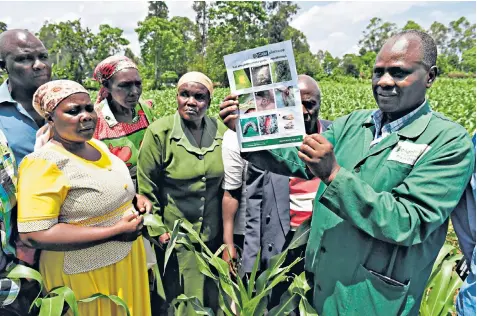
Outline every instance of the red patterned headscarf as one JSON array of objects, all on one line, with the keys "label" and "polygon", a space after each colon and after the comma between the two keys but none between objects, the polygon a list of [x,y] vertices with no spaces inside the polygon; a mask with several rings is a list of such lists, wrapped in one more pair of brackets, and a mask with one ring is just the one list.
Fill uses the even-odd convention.
[{"label": "red patterned headscarf", "polygon": [[98,103],[107,98],[109,94],[107,90],[104,86],[104,83],[109,79],[116,73],[122,70],[127,68],[131,68],[138,69],[136,64],[132,60],[125,56],[110,56],[98,64],[95,69],[93,73],[93,79],[99,82],[103,85],[99,91],[96,103]]}]

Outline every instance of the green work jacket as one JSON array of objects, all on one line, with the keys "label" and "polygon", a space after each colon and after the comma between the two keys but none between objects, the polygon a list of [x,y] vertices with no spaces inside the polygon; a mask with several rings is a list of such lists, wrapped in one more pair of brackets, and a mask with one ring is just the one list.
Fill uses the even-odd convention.
[{"label": "green work jacket", "polygon": [[[336,120],[327,132],[322,134],[333,144],[336,158],[341,168],[329,186],[321,184],[315,200],[310,234],[305,257],[306,269],[314,274],[313,305],[321,316],[342,315],[417,315],[422,296],[435,259],[446,238],[449,215],[457,204],[468,182],[474,167],[475,156],[471,140],[464,128],[438,113],[430,111],[428,102],[414,121],[397,132],[390,134],[371,148],[375,127],[369,110],[359,110]],[[262,168],[287,175],[309,178],[311,174],[297,154],[297,148],[287,148],[249,154],[243,154],[245,158]]]},{"label": "green work jacket", "polygon": [[173,229],[174,222],[178,219],[184,218],[193,224],[195,230],[200,234],[203,241],[208,241],[216,237],[221,229],[221,207],[223,192],[221,188],[224,173],[222,160],[221,147],[223,134],[227,128],[223,123],[207,116],[204,117],[204,128],[202,136],[202,148],[197,145],[192,135],[186,127],[177,111],[174,115],[161,118],[148,127],[138,157],[138,191],[152,201],[154,215],[167,227],[160,234]]}]

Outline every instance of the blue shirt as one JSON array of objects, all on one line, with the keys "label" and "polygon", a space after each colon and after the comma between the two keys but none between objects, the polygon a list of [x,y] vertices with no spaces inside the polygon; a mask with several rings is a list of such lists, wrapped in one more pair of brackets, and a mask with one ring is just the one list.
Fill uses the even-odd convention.
[{"label": "blue shirt", "polygon": [[23,107],[23,106],[14,100],[11,95],[8,88],[7,81],[5,81],[0,87],[0,127],[8,141],[10,147],[13,153],[17,163],[19,165],[24,157],[28,154],[33,152],[38,126],[34,120]]},{"label": "blue shirt", "polygon": [[[460,246],[468,265],[470,268],[470,272],[464,283],[461,287],[456,300],[456,311],[459,316],[476,315],[476,201],[475,197],[476,193],[476,174],[474,170],[471,180],[461,200],[456,208],[451,214],[452,221]],[[472,140],[475,148],[476,144],[476,134],[474,133]]]},{"label": "blue shirt", "polygon": [[[460,247],[466,259],[468,266],[470,266],[471,261],[474,249],[476,245],[476,201],[475,197],[476,191],[476,176],[475,169],[470,182],[456,208],[451,214],[452,223],[458,239]],[[474,132],[473,140],[475,148],[475,134]]]}]

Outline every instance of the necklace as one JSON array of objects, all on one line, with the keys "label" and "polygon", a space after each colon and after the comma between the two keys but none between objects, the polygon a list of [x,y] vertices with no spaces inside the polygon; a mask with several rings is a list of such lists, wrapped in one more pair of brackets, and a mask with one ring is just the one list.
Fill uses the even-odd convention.
[{"label": "necklace", "polygon": [[139,117],[136,112],[135,108],[133,108],[132,111],[132,123],[137,123],[139,121]]}]

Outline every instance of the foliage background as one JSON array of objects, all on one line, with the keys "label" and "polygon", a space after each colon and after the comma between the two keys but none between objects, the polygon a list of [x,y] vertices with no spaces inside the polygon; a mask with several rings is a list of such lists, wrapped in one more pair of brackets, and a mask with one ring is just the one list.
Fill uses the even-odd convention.
[{"label": "foliage background", "polygon": [[[324,48],[312,53],[305,34],[289,25],[299,10],[298,4],[290,1],[213,1],[209,2],[195,1],[192,5],[196,15],[194,22],[186,17],[169,17],[169,11],[166,3],[159,1],[149,2],[149,11],[142,21],[137,21],[136,33],[141,47],[140,56],[136,56],[128,47],[129,42],[123,35],[122,29],[105,24],[99,25],[99,29],[96,33],[81,24],[81,19],[56,23],[45,22],[39,31],[34,29],[49,51],[53,65],[53,74],[55,78],[76,80],[91,88],[96,87],[91,78],[95,65],[109,55],[124,54],[136,61],[140,67],[146,89],[161,89],[173,85],[181,75],[191,70],[197,70],[206,73],[217,85],[227,87],[228,83],[223,60],[224,55],[270,43],[292,40],[298,73],[308,74],[318,80],[331,79],[338,79],[342,76],[365,79],[370,79],[376,55],[383,43],[392,35],[402,30],[416,29],[428,32],[434,39],[438,47],[439,55],[437,64],[441,75],[456,78],[475,77],[476,60],[475,25],[462,17],[445,25],[436,21],[426,30],[414,21],[410,20],[401,28],[378,17],[373,17],[356,42],[360,49],[358,54],[346,54],[342,56],[333,56]],[[0,33],[8,28],[7,24],[0,20]]]}]

